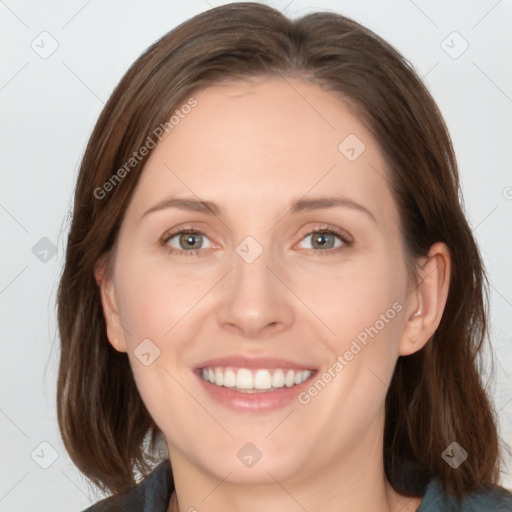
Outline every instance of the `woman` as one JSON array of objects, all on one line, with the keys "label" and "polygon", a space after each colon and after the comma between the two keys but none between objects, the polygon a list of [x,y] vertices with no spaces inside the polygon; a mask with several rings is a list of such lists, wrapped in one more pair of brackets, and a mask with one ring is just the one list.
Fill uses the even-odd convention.
[{"label": "woman", "polygon": [[[486,334],[485,277],[477,247],[462,211],[456,163],[448,132],[432,97],[404,59],[389,44],[352,20],[330,13],[314,13],[292,21],[268,6],[244,3],[218,7],[186,21],[147,50],[126,73],[101,114],[83,158],[75,194],[74,210],[58,301],[62,345],[58,389],[59,424],[67,450],[79,469],[99,487],[115,495],[88,510],[216,511],[221,510],[348,510],[355,511],[512,510],[512,497],[498,484],[499,454],[495,417],[475,364]],[[138,485],[134,473],[147,477]],[[162,441],[168,453],[157,453]]]}]

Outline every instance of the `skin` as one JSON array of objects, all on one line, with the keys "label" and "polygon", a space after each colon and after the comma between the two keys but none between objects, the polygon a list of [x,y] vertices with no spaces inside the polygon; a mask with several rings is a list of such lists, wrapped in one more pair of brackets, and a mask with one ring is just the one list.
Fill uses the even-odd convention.
[{"label": "skin", "polygon": [[[247,511],[414,511],[422,501],[401,496],[392,489],[384,474],[382,452],[385,396],[398,357],[418,351],[429,339],[439,324],[448,291],[450,263],[448,248],[439,242],[419,262],[419,285],[408,283],[397,208],[384,178],[386,170],[380,149],[362,122],[331,93],[303,80],[266,79],[221,83],[193,94],[199,104],[153,149],[123,220],[110,274],[99,264],[95,275],[101,290],[109,340],[117,350],[127,353],[143,401],[166,437],[176,485],[168,510]],[[292,359],[325,373],[364,328],[372,325],[397,301],[403,308],[306,406],[297,401],[276,411],[259,414],[230,411],[207,396],[192,370],[199,362],[215,357],[244,354]],[[363,205],[375,217],[348,206],[293,213],[288,212],[292,199],[339,195]],[[214,201],[224,210],[218,216],[167,208],[143,215],[148,210],[171,196]],[[328,226],[346,231],[354,241],[348,245],[335,238],[334,248],[319,248],[311,231]],[[171,229],[192,228],[205,235],[193,256],[177,235],[165,245],[159,240]],[[337,148],[348,134],[356,134],[367,149],[354,161],[349,161]],[[148,337],[159,348],[160,356],[149,366],[142,365],[133,352]],[[248,264],[235,250],[247,236],[252,236],[264,250],[254,262]],[[255,444],[263,456],[257,464],[247,469],[235,455],[248,442]],[[182,253],[171,254],[169,245]]]}]

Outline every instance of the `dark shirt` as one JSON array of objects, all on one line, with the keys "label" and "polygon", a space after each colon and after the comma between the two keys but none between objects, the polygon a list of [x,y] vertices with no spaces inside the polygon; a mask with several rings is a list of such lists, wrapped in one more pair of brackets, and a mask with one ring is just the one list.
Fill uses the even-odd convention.
[{"label": "dark shirt", "polygon": [[[167,512],[171,496],[174,489],[171,468],[169,460],[165,460],[156,467],[145,479],[132,489],[126,492],[103,500],[88,508],[83,512]],[[417,512],[512,512],[512,494],[499,486],[491,491],[486,490],[466,496],[461,502],[457,502],[454,497],[445,495],[438,481],[432,480],[428,485],[421,504]]]}]

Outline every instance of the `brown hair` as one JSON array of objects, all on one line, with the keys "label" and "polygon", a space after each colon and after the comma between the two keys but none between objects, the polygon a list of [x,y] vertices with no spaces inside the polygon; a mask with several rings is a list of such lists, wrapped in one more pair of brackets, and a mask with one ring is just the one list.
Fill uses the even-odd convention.
[{"label": "brown hair", "polygon": [[[114,350],[108,341],[98,287],[93,272],[96,264],[112,250],[126,209],[146,161],[147,155],[102,200],[94,193],[143,146],[155,128],[167,122],[172,112],[196,90],[221,80],[265,76],[295,76],[318,84],[352,105],[371,130],[386,159],[391,188],[399,208],[404,244],[410,261],[425,255],[434,242],[445,242],[450,249],[452,264],[449,295],[441,322],[433,338],[417,354],[399,358],[386,399],[384,460],[387,476],[398,493],[420,496],[430,478],[438,478],[446,491],[462,496],[482,485],[497,484],[499,472],[499,450],[495,416],[479,375],[478,360],[486,334],[486,281],[479,252],[461,207],[458,173],[450,137],[436,104],[410,65],[392,46],[358,23],[333,12],[313,13],[292,21],[273,8],[255,3],[235,3],[211,9],[181,24],[146,50],[125,74],[100,115],[83,156],[74,197],[74,207],[65,262],[58,293],[58,319],[61,347],[57,402],[59,426],[66,448],[78,468],[100,488],[117,493],[135,485],[134,469],[146,475],[156,458],[151,455],[161,434],[137,392],[127,356]],[[469,453],[468,459],[455,471],[440,455],[455,440]]]}]

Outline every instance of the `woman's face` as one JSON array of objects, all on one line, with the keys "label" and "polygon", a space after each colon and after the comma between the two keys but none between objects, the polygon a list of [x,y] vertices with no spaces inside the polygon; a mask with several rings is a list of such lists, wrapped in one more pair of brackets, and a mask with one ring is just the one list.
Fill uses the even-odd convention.
[{"label": "woman's face", "polygon": [[207,88],[194,95],[197,103],[153,150],[130,203],[120,231],[111,280],[106,284],[108,337],[117,350],[126,351],[144,404],[166,437],[172,463],[201,470],[205,475],[234,482],[268,482],[270,473],[279,482],[325,473],[341,461],[350,462],[355,470],[370,460],[380,460],[385,396],[398,357],[413,294],[409,294],[397,208],[388,187],[383,157],[369,130],[335,96],[317,86],[293,79],[279,80],[264,79],[258,82],[232,82]]}]

